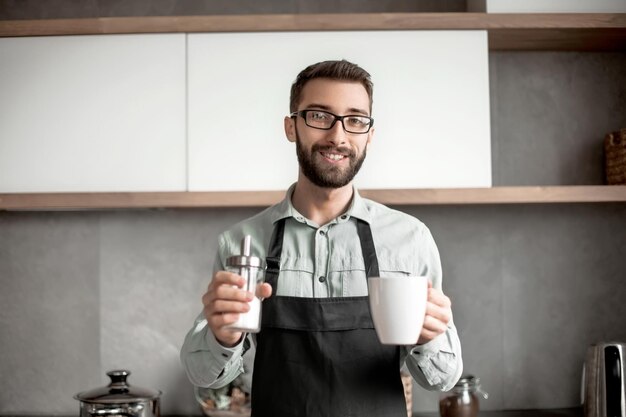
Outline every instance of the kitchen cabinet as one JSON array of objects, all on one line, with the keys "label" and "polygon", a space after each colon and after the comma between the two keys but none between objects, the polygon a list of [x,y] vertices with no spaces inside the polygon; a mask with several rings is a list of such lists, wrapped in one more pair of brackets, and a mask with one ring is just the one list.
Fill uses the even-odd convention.
[{"label": "kitchen cabinet", "polygon": [[[294,145],[285,138],[282,120],[289,112],[289,88],[298,72],[312,63],[328,59],[346,59],[360,64],[370,72],[375,84],[373,111],[375,133],[367,159],[355,182],[360,189],[467,187],[491,187],[491,151],[489,117],[489,85],[486,31],[390,31],[355,31],[236,33],[231,34],[211,33],[188,35],[188,107],[189,191],[246,191],[285,190],[297,177],[298,168]],[[449,134],[457,130],[463,134]]]},{"label": "kitchen cabinet", "polygon": [[[165,33],[174,32],[199,33],[222,32],[313,31],[354,30],[487,30],[490,51],[542,50],[565,51],[626,51],[626,14],[614,13],[548,14],[500,14],[466,13],[424,14],[402,13],[398,14],[356,14],[229,16],[133,18],[112,18],[42,21],[14,21],[0,22],[0,36],[64,35],[77,34]],[[268,205],[282,197],[282,192],[270,191],[242,191],[225,190],[213,192],[128,193],[0,194],[0,209],[41,208],[182,207],[258,206]],[[364,195],[387,204],[482,204],[596,202],[626,201],[626,186],[581,186],[573,185],[550,187],[500,187],[412,189],[391,190],[385,189],[362,190]]]},{"label": "kitchen cabinet", "polygon": [[136,34],[121,35],[26,37],[6,37],[0,39],[0,160],[0,192],[39,192],[182,191],[186,189],[185,154],[185,34]]}]

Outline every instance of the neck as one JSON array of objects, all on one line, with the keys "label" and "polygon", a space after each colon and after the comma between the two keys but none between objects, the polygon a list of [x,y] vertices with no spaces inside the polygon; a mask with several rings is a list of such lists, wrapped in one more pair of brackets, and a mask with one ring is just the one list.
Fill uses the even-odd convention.
[{"label": "neck", "polygon": [[318,187],[312,183],[304,176],[300,175],[292,196],[292,203],[295,209],[307,218],[320,225],[324,225],[337,217],[346,211],[350,204],[353,194],[353,188],[351,183],[343,187],[334,189]]}]

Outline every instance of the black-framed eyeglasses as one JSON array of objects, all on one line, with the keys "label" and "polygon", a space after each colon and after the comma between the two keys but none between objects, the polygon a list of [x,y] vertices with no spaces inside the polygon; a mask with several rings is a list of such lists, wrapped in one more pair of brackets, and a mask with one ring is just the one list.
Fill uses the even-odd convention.
[{"label": "black-framed eyeglasses", "polygon": [[291,113],[291,117],[301,116],[304,120],[306,125],[313,128],[324,130],[328,130],[332,129],[337,121],[341,121],[344,130],[349,133],[358,134],[364,134],[369,132],[374,123],[374,119],[370,117],[361,115],[349,115],[339,116],[329,112],[320,110],[309,109]]}]

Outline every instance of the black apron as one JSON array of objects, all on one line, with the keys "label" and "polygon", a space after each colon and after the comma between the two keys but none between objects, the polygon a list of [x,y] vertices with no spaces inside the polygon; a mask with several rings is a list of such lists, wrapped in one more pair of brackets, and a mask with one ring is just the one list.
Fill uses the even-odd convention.
[{"label": "black apron", "polygon": [[[274,295],[262,302],[262,330],[257,335],[257,346],[253,372],[252,396],[252,417],[405,417],[407,413],[399,366],[399,347],[379,344],[370,314],[368,297],[309,298]],[[285,219],[281,219],[275,226],[268,251],[266,279],[276,293],[279,275]],[[370,228],[366,222],[357,219],[357,228],[364,258],[367,277],[379,276],[378,263]]]}]

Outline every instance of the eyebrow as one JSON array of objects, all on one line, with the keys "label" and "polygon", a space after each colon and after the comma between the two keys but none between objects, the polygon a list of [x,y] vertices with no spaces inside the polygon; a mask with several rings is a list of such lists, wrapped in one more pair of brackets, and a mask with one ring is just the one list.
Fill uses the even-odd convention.
[{"label": "eyebrow", "polygon": [[[326,105],[322,104],[314,103],[312,103],[308,105],[307,104],[306,109],[318,109],[328,111],[330,112],[330,107]],[[348,109],[348,113],[346,114],[361,114],[366,116],[370,116],[368,112],[362,109],[361,109],[353,107]]]}]

